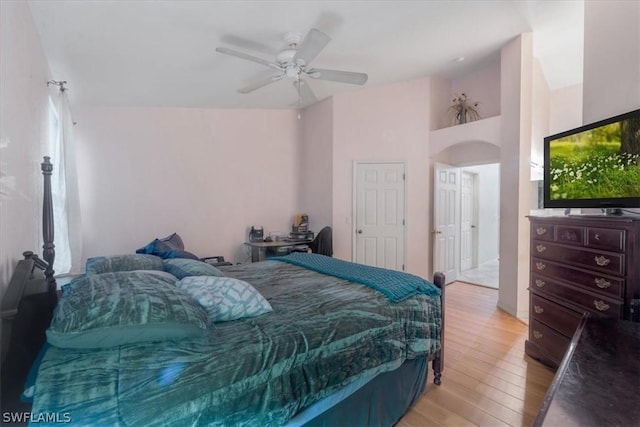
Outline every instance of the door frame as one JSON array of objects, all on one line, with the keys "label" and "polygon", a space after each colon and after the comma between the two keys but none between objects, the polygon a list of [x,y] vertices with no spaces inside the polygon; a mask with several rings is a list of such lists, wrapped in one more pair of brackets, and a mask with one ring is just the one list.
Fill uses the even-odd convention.
[{"label": "door frame", "polygon": [[407,184],[409,175],[407,162],[403,160],[352,160],[352,208],[350,225],[352,237],[352,241],[351,262],[357,259],[356,255],[357,247],[356,241],[357,225],[357,175],[359,165],[381,164],[402,164],[405,176],[403,181],[404,193],[404,204],[403,208],[404,216],[404,226],[402,231],[403,235],[403,271],[407,271],[407,231],[409,223],[407,216],[407,206],[408,202],[407,191]]},{"label": "door frame", "polygon": [[[433,226],[431,234],[432,256],[432,266],[434,272],[439,271],[444,272],[447,284],[455,281],[460,273],[460,263],[461,259],[460,252],[460,234],[461,230],[460,223],[460,206],[461,202],[460,187],[461,167],[447,164],[442,162],[433,162],[433,176],[432,192],[433,196],[431,209],[432,213],[432,224]],[[437,189],[438,183],[438,174],[439,170],[455,170],[456,176],[456,192],[454,202],[454,224],[453,228],[455,235],[455,240],[453,246],[453,252],[452,261],[455,265],[447,271],[446,264],[446,259],[439,259],[439,255],[442,251],[437,249],[442,249],[438,244],[438,234],[442,234],[438,223],[439,216],[438,212],[438,193]],[[444,257],[446,258],[446,252]]]},{"label": "door frame", "polygon": [[[478,253],[479,219],[478,180],[478,172],[474,171],[471,167],[461,167],[460,170],[461,177],[460,178],[460,183],[462,186],[462,175],[467,174],[472,176],[472,196],[470,210],[471,208],[471,234],[472,238],[471,253],[471,264],[470,269],[477,268],[478,266]],[[459,256],[460,258],[459,267],[459,273],[462,273],[462,246],[461,244]],[[459,225],[461,229],[460,236],[462,236],[462,202],[460,205],[460,213],[461,217]],[[459,196],[462,197],[462,188]]]}]

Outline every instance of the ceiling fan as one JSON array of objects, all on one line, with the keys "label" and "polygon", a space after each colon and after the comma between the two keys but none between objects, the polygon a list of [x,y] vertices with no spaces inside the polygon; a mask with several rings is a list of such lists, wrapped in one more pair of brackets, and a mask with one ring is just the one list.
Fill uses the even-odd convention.
[{"label": "ceiling fan", "polygon": [[329,36],[317,29],[311,29],[302,42],[300,33],[288,32],[284,37],[288,47],[277,54],[274,62],[232,49],[223,47],[215,48],[218,52],[262,64],[277,71],[278,73],[267,77],[238,90],[239,93],[246,94],[283,79],[291,79],[298,93],[298,103],[305,106],[314,103],[317,99],[307,81],[301,77],[307,76],[313,79],[327,80],[350,84],[363,85],[368,79],[367,74],[355,72],[326,69],[313,68],[309,65],[331,40]]}]

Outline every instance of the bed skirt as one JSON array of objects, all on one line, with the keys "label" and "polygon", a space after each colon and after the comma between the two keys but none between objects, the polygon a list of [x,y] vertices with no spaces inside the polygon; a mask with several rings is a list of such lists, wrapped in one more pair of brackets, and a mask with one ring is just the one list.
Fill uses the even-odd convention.
[{"label": "bed skirt", "polygon": [[[421,395],[426,387],[428,372],[428,359],[424,357],[405,361],[398,369],[380,374],[348,396],[336,404],[326,403],[324,409],[311,407],[294,417],[285,427],[296,426],[312,427],[325,426],[391,426],[398,422],[399,420]],[[304,414],[310,410],[320,414],[310,419],[308,414]],[[317,404],[322,407],[322,401]],[[327,410],[326,405],[330,406]]]}]

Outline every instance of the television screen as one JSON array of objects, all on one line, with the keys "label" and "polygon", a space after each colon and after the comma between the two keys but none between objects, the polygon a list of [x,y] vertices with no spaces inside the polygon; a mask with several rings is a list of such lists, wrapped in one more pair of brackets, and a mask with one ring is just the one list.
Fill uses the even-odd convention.
[{"label": "television screen", "polygon": [[634,111],[544,138],[544,208],[640,208],[640,110]]}]

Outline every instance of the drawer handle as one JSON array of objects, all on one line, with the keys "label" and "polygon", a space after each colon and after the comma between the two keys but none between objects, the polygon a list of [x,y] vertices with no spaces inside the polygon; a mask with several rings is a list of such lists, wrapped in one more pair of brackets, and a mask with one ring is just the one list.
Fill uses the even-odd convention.
[{"label": "drawer handle", "polygon": [[594,239],[599,241],[600,239],[600,235],[596,233],[594,237]]},{"label": "drawer handle", "polygon": [[536,279],[535,282],[537,286],[541,288],[545,286],[545,281],[540,279]]},{"label": "drawer handle", "polygon": [[537,305],[534,305],[534,309],[537,314],[540,314],[544,312],[544,309],[541,307]]},{"label": "drawer handle", "polygon": [[545,250],[546,252],[547,247],[545,245],[539,244],[536,247],[537,251],[540,253],[544,252]]},{"label": "drawer handle", "polygon": [[543,336],[543,334],[537,330],[535,330],[534,329],[533,334],[536,339],[541,339]]},{"label": "drawer handle", "polygon": [[602,301],[598,301],[594,300],[594,305],[597,310],[602,311],[607,311],[610,307],[609,305]]},{"label": "drawer handle", "polygon": [[594,259],[594,260],[598,266],[606,266],[610,263],[610,259],[605,257],[606,256],[596,256]]},{"label": "drawer handle", "polygon": [[539,270],[544,270],[546,268],[546,264],[545,264],[541,262],[536,262],[536,268]]},{"label": "drawer handle", "polygon": [[578,239],[577,233],[569,231],[565,231],[561,236],[562,239],[564,240],[573,241],[577,241]]},{"label": "drawer handle", "polygon": [[536,229],[537,235],[543,235],[547,233],[547,229],[544,227],[539,227]]},{"label": "drawer handle", "polygon": [[606,289],[610,287],[612,283],[603,278],[595,278],[594,280],[597,287],[598,287],[602,289]]}]

